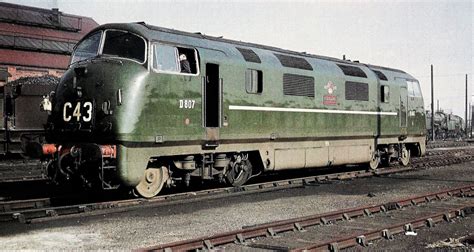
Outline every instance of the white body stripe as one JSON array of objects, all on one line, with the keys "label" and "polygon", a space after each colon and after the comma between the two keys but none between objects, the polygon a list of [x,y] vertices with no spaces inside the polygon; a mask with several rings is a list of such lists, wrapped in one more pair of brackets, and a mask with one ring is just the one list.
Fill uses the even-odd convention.
[{"label": "white body stripe", "polygon": [[317,113],[340,114],[350,114],[373,115],[397,115],[397,112],[387,112],[365,111],[357,111],[343,110],[321,109],[313,109],[295,108],[273,107],[248,106],[229,105],[229,109],[232,110],[258,111],[284,112],[289,112],[312,113]]}]

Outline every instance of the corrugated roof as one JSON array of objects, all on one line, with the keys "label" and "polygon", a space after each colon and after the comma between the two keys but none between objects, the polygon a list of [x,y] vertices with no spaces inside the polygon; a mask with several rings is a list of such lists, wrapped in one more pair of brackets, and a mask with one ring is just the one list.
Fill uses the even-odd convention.
[{"label": "corrugated roof", "polygon": [[85,17],[76,16],[62,13],[57,9],[53,9],[51,10],[13,4],[5,3],[0,3],[0,20],[4,22],[14,23],[32,26],[37,26],[64,30],[77,32],[82,30],[83,21],[82,21]]},{"label": "corrugated roof", "polygon": [[15,33],[9,34],[0,34],[0,47],[13,49],[26,50],[40,51],[54,53],[67,54],[71,54],[73,48],[77,41],[73,40],[60,40],[52,38],[44,37],[33,37],[23,36]]},{"label": "corrugated roof", "polygon": [[11,33],[15,33],[20,34],[24,36],[37,37],[48,37],[56,39],[67,39],[74,40],[78,41],[86,34],[91,30],[97,26],[97,24],[90,26],[88,30],[84,29],[79,32],[67,32],[67,31],[48,28],[39,27],[22,25],[2,22],[0,19],[0,33],[2,34]]},{"label": "corrugated roof", "polygon": [[23,51],[4,49],[0,49],[0,65],[12,65],[21,66],[38,67],[56,69],[67,69],[70,60],[70,56],[68,55],[55,54],[39,52],[35,52]]},{"label": "corrugated roof", "polygon": [[44,9],[6,3],[0,3],[0,64],[28,66],[61,69],[67,69],[70,57],[73,47],[81,38],[98,25],[94,20],[88,17],[84,17],[62,13],[57,10]]}]

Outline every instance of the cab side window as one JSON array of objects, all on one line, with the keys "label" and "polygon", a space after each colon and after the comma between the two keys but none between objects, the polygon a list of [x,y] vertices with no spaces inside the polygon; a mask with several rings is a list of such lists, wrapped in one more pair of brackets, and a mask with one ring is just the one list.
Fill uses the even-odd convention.
[{"label": "cab side window", "polygon": [[171,46],[165,45],[155,44],[154,47],[154,57],[153,68],[159,71],[168,72],[177,72],[179,71],[179,67],[177,57],[177,52],[176,48]]},{"label": "cab side window", "polygon": [[247,93],[258,94],[262,93],[263,89],[263,78],[262,71],[253,69],[247,69],[245,75],[245,79],[246,81],[245,86]]},{"label": "cab side window", "polygon": [[198,73],[198,68],[197,53],[195,49],[189,48],[178,47],[169,45],[159,44],[154,44],[153,49],[154,59],[152,68],[160,72],[179,74],[190,74],[194,75]]}]

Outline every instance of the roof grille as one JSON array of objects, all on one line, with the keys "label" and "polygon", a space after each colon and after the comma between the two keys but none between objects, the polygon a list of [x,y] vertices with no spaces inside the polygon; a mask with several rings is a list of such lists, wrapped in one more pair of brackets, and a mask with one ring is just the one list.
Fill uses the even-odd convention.
[{"label": "roof grille", "polygon": [[249,49],[242,48],[236,47],[237,51],[238,49],[239,51],[247,62],[261,63],[261,61],[259,57],[253,50]]},{"label": "roof grille", "polygon": [[283,91],[284,95],[302,96],[309,97],[314,97],[315,95],[314,78],[309,76],[298,75],[292,74],[284,74],[283,77]]},{"label": "roof grille", "polygon": [[386,76],[380,71],[374,70],[372,70],[378,77],[381,81],[382,80],[387,81],[388,80]]},{"label": "roof grille", "polygon": [[353,76],[358,77],[367,78],[367,75],[358,67],[345,65],[337,64],[338,67],[342,70],[345,75],[349,76]]},{"label": "roof grille", "polygon": [[297,57],[280,54],[275,54],[277,53],[273,54],[278,58],[282,65],[286,67],[301,69],[306,70],[313,70],[312,66],[309,63],[306,59]]}]

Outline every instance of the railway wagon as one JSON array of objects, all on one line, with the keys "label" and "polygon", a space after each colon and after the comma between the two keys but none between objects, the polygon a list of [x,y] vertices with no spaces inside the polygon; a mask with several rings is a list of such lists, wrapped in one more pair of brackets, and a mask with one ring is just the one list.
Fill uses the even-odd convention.
[{"label": "railway wagon", "polygon": [[152,26],[144,23],[106,24],[98,27],[82,39],[75,48],[69,70],[63,76],[60,83],[51,95],[52,110],[47,127],[50,144],[42,147],[44,154],[54,156],[48,173],[57,181],[76,180],[87,186],[111,189],[121,186],[132,188],[141,197],[154,197],[164,186],[187,185],[194,179],[214,179],[238,186],[262,172],[348,164],[367,163],[374,169],[381,163],[397,160],[407,165],[411,156],[422,156],[425,151],[425,118],[423,100],[417,80],[404,71],[232,40]]}]

